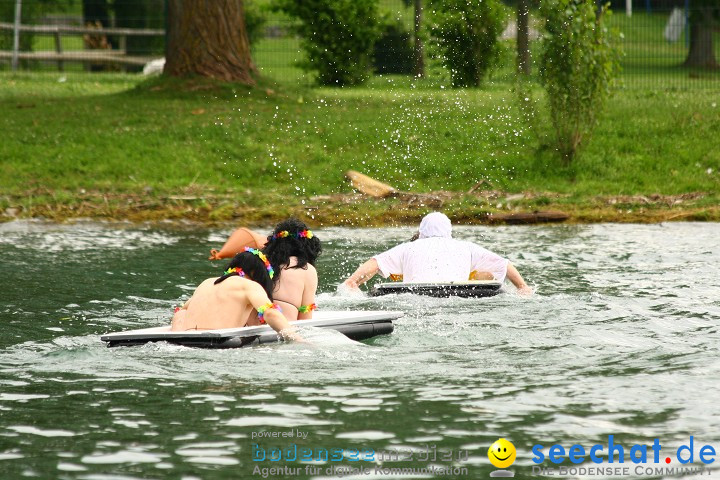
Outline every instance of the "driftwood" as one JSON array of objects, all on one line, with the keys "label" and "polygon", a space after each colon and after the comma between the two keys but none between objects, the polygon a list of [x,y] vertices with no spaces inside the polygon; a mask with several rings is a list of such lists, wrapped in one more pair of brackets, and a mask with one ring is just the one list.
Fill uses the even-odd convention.
[{"label": "driftwood", "polygon": [[554,223],[565,221],[569,218],[569,215],[565,213],[557,211],[534,211],[536,212],[524,213],[498,214],[491,214],[487,217],[489,221],[495,223],[520,224]]},{"label": "driftwood", "polygon": [[378,181],[368,176],[353,170],[349,170],[345,174],[355,189],[364,194],[377,198],[384,198],[395,195],[397,191],[394,187]]},{"label": "driftwood", "polygon": [[473,193],[478,190],[482,187],[486,185],[490,187],[491,189],[494,188],[493,184],[489,180],[483,179],[482,179],[470,188],[467,193],[469,194]]},{"label": "driftwood", "polygon": [[368,176],[353,170],[349,170],[345,174],[355,189],[363,194],[376,198],[397,198],[407,202],[408,206],[427,206],[433,208],[441,208],[445,201],[437,195],[397,191],[394,187],[378,181]]}]

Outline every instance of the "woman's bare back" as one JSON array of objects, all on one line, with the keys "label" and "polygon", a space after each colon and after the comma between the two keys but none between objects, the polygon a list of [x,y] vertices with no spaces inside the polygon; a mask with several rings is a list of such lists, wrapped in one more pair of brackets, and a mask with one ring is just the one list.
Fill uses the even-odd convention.
[{"label": "woman's bare back", "polygon": [[[298,308],[303,305],[309,305],[315,302],[315,295],[317,287],[317,271],[313,265],[308,264],[303,268],[293,268],[297,263],[297,259],[291,256],[289,265],[284,267],[281,275],[273,293],[273,299],[281,305],[283,313],[288,320],[294,320],[299,319]],[[300,318],[311,318],[311,313],[309,314],[300,314]]]},{"label": "woman's bare back", "polygon": [[180,310],[174,315],[171,327],[171,331],[199,330],[229,328],[238,328],[258,323],[251,320],[255,317],[253,307],[250,303],[245,292],[247,285],[243,283],[252,281],[239,277],[231,277],[218,284],[214,284],[216,278],[208,278],[199,285],[184,308]]}]

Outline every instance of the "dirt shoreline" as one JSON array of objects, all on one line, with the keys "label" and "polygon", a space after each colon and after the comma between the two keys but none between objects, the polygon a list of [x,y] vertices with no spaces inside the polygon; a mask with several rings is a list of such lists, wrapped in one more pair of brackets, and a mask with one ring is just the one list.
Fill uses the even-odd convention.
[{"label": "dirt shoreline", "polygon": [[[208,226],[229,224],[266,225],[294,215],[313,225],[330,226],[386,226],[416,224],[428,211],[442,210],[458,224],[537,224],[554,223],[577,224],[604,223],[657,223],[671,221],[720,221],[720,204],[713,196],[701,193],[665,195],[600,196],[579,200],[556,194],[516,193],[486,191],[470,194],[455,192],[432,192],[399,198],[377,199],[354,193],[315,196],[306,199],[281,197],[256,199],[229,195],[180,195],[158,196],[138,194],[105,194],[94,192],[63,200],[56,200],[47,194],[43,197],[28,195],[5,198],[6,207],[0,210],[0,223],[21,219],[40,219],[62,223],[83,219],[145,223],[187,222]],[[562,215],[548,215],[555,221],[547,222],[543,215],[521,215],[536,212],[565,213],[566,219],[558,221]]]}]

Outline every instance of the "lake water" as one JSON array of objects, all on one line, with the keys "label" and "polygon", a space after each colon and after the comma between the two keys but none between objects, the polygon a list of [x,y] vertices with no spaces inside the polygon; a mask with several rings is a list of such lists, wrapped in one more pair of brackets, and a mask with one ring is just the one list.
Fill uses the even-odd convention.
[{"label": "lake water", "polygon": [[[532,446],[581,445],[608,444],[608,435],[626,448],[625,459],[631,478],[641,478],[627,452],[633,444],[651,445],[656,437],[662,445],[659,467],[681,467],[674,452],[693,435],[696,467],[700,448],[707,443],[720,452],[720,224],[696,223],[519,227],[457,227],[454,236],[479,243],[510,258],[538,293],[529,299],[506,293],[487,299],[435,299],[407,295],[379,298],[337,296],[334,287],[369,255],[411,237],[412,228],[360,229],[314,229],[326,249],[318,264],[321,281],[318,303],[321,309],[390,309],[407,311],[392,334],[357,344],[331,334],[318,335],[317,345],[279,344],[248,349],[211,351],[160,344],[107,349],[98,336],[108,332],[167,324],[173,307],[187,297],[203,278],[217,275],[223,265],[206,260],[209,248],[220,247],[231,230],[90,223],[59,225],[36,222],[0,223],[0,414],[0,476],[72,479],[191,478],[262,478],[262,467],[287,466],[299,469],[267,478],[336,478],[326,472],[333,464],[365,469],[349,478],[398,478],[389,468],[417,469],[401,478],[431,478],[427,470],[434,467],[437,478],[487,478],[492,470],[486,449],[501,436],[517,447],[516,477],[527,478],[532,475]],[[322,456],[322,449],[344,449],[343,461],[270,462],[273,449],[307,449]],[[382,461],[353,461],[354,450],[391,453]],[[672,472],[653,474],[651,478],[672,477]],[[293,433],[293,437],[252,437]],[[708,466],[716,476],[718,460]],[[546,459],[543,467],[558,467]]]}]

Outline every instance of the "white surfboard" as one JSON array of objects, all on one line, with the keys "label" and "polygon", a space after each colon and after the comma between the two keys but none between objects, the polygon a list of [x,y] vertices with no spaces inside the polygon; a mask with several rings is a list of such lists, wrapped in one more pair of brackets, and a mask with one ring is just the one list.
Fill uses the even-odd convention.
[{"label": "white surfboard", "polygon": [[[249,327],[209,330],[171,331],[168,326],[146,328],[108,334],[101,336],[101,340],[107,343],[109,347],[120,346],[131,346],[160,341],[181,345],[205,348],[237,348],[266,343],[270,343],[279,341],[277,333],[267,325]],[[315,311],[311,320],[290,321],[292,325],[317,327],[337,330],[353,340],[361,340],[384,334],[390,334],[394,329],[393,320],[403,316],[405,312],[399,311]]]}]

